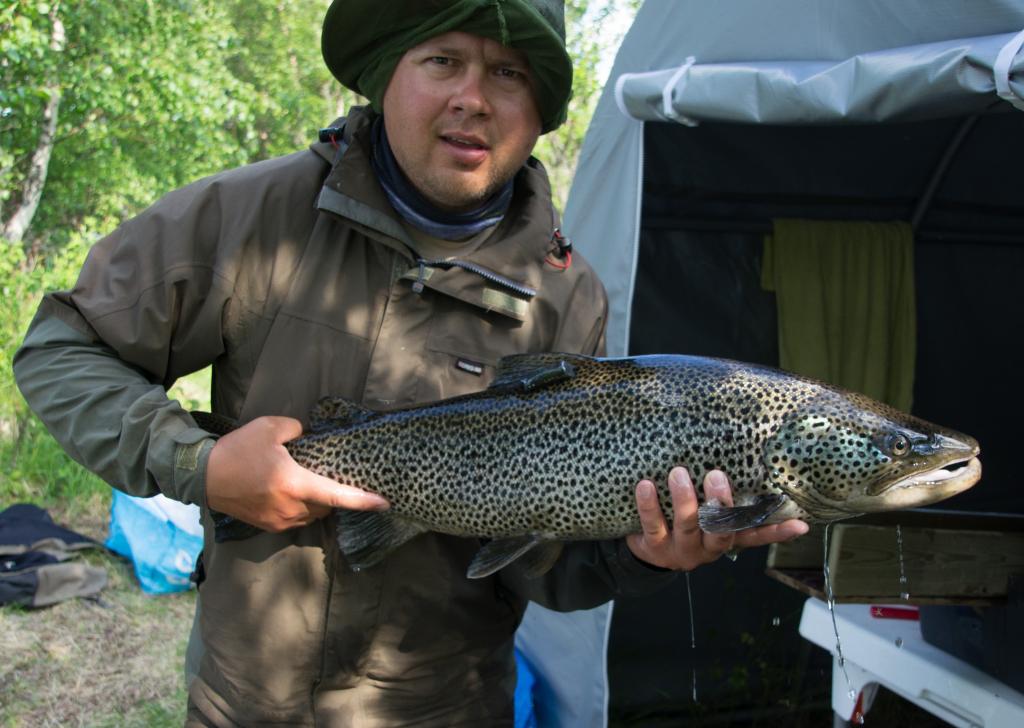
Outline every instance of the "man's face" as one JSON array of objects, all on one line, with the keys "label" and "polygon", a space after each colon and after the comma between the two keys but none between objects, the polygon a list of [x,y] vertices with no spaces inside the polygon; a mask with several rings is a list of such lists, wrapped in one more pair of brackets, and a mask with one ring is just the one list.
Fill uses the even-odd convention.
[{"label": "man's face", "polygon": [[474,209],[502,186],[524,165],[541,131],[541,119],[533,94],[529,65],[524,54],[483,37],[460,32],[450,32],[431,39],[407,51],[397,65],[383,97],[383,113],[388,139],[401,169],[422,194],[441,209],[458,212]]}]

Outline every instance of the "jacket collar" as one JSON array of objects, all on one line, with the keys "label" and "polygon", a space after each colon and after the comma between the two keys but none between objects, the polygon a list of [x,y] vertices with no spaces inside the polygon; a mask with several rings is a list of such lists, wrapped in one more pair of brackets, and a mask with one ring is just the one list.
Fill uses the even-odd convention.
[{"label": "jacket collar", "polygon": [[409,260],[411,269],[402,277],[412,280],[414,285],[432,289],[487,310],[493,310],[521,321],[526,318],[530,302],[540,289],[544,260],[552,249],[557,216],[551,203],[550,187],[543,166],[533,157],[517,174],[513,199],[499,228],[478,248],[459,261],[433,265],[417,259],[410,239],[376,179],[370,160],[370,129],[374,112],[356,107],[347,118],[335,122],[334,127],[344,126],[342,137],[335,145],[322,142],[312,145],[313,150],[332,164],[317,203],[318,209],[344,218],[369,237],[396,250]]}]

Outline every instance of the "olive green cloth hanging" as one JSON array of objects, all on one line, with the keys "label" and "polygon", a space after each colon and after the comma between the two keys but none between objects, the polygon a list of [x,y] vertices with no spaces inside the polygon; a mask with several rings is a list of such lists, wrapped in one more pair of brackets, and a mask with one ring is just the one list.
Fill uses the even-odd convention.
[{"label": "olive green cloth hanging", "polygon": [[791,219],[774,220],[774,234],[766,238],[762,272],[762,287],[777,294],[780,367],[857,391],[909,413],[912,402],[916,347],[916,318],[913,261],[913,235],[909,224],[900,222],[826,221]]}]

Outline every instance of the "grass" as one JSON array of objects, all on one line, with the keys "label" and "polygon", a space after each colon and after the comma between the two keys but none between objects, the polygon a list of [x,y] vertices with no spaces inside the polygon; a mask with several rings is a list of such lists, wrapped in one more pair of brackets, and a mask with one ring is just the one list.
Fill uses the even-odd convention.
[{"label": "grass", "polygon": [[62,726],[144,726],[149,727],[180,726],[184,723],[186,699],[182,669],[195,600],[194,592],[155,597],[142,594],[128,564],[107,554],[97,553],[85,557],[90,564],[104,566],[110,582],[97,601],[75,600],[36,610],[8,607],[0,609],[0,697],[0,724],[6,728]]},{"label": "grass", "polygon": [[[186,698],[183,674],[184,656],[195,604],[195,591],[153,597],[142,592],[128,562],[101,549],[84,553],[80,558],[107,571],[109,583],[96,600],[73,600],[42,609],[0,607],[0,728],[90,727],[102,728],[182,726],[185,718]],[[7,466],[0,480],[0,510],[15,502],[32,502],[46,509],[56,522],[102,543],[108,535],[110,487],[69,459],[33,417],[0,431],[0,462]],[[207,408],[209,372],[200,372],[179,383],[172,392],[188,409]]]}]

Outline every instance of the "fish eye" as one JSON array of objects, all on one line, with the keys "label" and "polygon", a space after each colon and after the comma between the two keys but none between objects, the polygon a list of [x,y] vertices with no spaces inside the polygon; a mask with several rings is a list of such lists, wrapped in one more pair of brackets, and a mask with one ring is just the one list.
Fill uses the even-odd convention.
[{"label": "fish eye", "polygon": [[895,433],[889,436],[887,443],[887,448],[894,456],[901,457],[909,453],[911,446],[909,438],[905,435],[901,433]]}]

